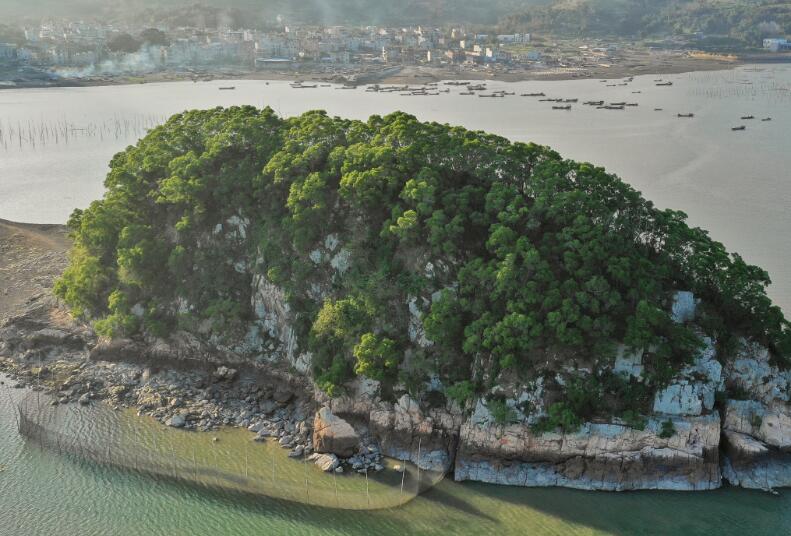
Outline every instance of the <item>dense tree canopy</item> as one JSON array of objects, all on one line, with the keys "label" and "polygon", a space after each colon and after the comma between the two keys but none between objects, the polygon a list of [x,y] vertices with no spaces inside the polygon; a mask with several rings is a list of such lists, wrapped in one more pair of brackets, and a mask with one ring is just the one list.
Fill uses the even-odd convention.
[{"label": "dense tree canopy", "polygon": [[[694,354],[700,340],[691,327],[671,321],[668,304],[674,289],[690,289],[707,304],[700,325],[723,345],[735,335],[746,334],[768,345],[779,359],[790,354],[788,322],[766,296],[767,273],[729,253],[702,230],[688,227],[681,212],[657,209],[621,180],[593,165],[566,160],[545,147],[435,123],[423,123],[402,112],[364,122],[333,118],[318,110],[284,120],[267,108],[235,107],[182,113],[112,159],[105,197],[69,220],[75,239],[70,265],[55,288],[77,315],[92,319],[102,335],[166,334],[178,328],[221,339],[238,339],[256,319],[250,298],[256,273],[283,290],[295,320],[301,349],[312,351],[316,379],[330,392],[358,373],[387,383],[420,381],[435,373],[450,387],[448,396],[464,398],[505,371],[557,370],[572,361],[610,365],[615,343],[646,350],[647,385],[660,385]],[[633,388],[599,374],[598,388],[632,394]],[[594,406],[582,396],[577,411]]]}]

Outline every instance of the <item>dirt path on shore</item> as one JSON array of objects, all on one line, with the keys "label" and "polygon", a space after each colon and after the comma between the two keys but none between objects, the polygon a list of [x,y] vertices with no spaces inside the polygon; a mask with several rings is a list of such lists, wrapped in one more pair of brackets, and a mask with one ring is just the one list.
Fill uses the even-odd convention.
[{"label": "dirt path on shore", "polygon": [[67,252],[71,244],[66,227],[61,225],[48,225],[20,224],[0,219],[0,325],[8,318],[20,312],[26,303],[49,291],[55,280],[67,265]]}]

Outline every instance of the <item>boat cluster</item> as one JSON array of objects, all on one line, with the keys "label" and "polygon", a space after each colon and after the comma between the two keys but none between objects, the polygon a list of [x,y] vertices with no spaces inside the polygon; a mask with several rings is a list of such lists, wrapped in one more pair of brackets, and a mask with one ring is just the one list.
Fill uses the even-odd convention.
[{"label": "boat cluster", "polygon": [[[731,128],[732,131],[745,131],[747,127],[744,125],[739,125]],[[746,115],[739,118],[744,121],[749,120],[754,120],[756,116],[752,115]],[[767,122],[772,121],[772,117],[766,117],[761,119],[762,122]]]}]

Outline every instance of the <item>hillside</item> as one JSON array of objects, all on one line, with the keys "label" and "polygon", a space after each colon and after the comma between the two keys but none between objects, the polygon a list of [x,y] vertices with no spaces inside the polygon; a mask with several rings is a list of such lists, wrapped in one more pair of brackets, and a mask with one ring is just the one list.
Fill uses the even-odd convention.
[{"label": "hillside", "polygon": [[761,38],[782,36],[791,34],[791,3],[779,0],[560,0],[544,6],[533,6],[507,16],[500,21],[501,31],[523,30],[562,35],[598,35],[644,37],[698,33],[729,38],[751,46],[760,46]]},{"label": "hillside", "polygon": [[[420,397],[427,382],[444,385],[444,395],[463,404],[480,396],[489,399],[503,423],[511,417],[494,387],[508,381],[527,383],[545,379],[546,410],[522,408],[539,427],[573,429],[586,419],[621,415],[638,426],[656,394],[713,340],[722,354],[735,351],[743,335],[768,347],[776,364],[784,365],[791,354],[789,324],[765,294],[768,275],[710,239],[705,231],[686,226],[683,213],[658,209],[616,177],[593,165],[565,160],[547,147],[511,142],[496,136],[418,120],[401,112],[360,122],[328,117],[322,111],[282,120],[269,109],[243,107],[189,112],[176,116],[112,160],[105,198],[69,219],[75,242],[70,265],[55,288],[76,315],[93,321],[96,331],[107,337],[164,337],[181,330],[254,359],[279,359],[312,376],[323,391],[338,396],[356,375],[381,382],[385,398],[407,391]],[[670,310],[677,289],[690,290],[700,299],[695,323],[678,322]],[[641,352],[644,372],[639,381],[613,373],[615,361],[623,349]]]}]

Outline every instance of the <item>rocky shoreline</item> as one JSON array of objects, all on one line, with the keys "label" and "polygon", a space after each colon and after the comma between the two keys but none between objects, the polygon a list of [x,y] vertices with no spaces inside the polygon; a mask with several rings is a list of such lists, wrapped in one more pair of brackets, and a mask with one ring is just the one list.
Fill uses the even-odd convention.
[{"label": "rocky shoreline", "polygon": [[[616,491],[646,489],[699,490],[717,489],[725,482],[747,488],[768,490],[791,485],[791,412],[785,399],[788,395],[788,373],[780,373],[755,353],[743,355],[725,370],[729,381],[764,393],[763,400],[726,400],[722,417],[718,409],[707,410],[695,382],[688,398],[674,396],[664,412],[649,417],[643,431],[618,423],[586,423],[576,433],[536,433],[525,423],[497,424],[480,401],[469,418],[454,404],[427,410],[406,394],[393,404],[379,399],[376,381],[357,381],[346,396],[330,399],[302,375],[267,364],[250,366],[221,354],[214,356],[196,340],[178,339],[146,346],[136,341],[100,341],[87,326],[72,321],[49,297],[40,297],[27,304],[25,313],[9,319],[0,329],[0,372],[17,380],[14,386],[43,390],[53,397],[53,404],[107,404],[116,409],[131,408],[170,427],[208,433],[222,426],[247,427],[254,441],[276,441],[294,457],[307,456],[325,471],[382,471],[382,456],[413,462],[426,471],[453,472],[455,479],[519,486],[560,486],[583,489]],[[662,433],[667,421],[672,423],[673,434]],[[687,378],[669,388],[691,385]]]},{"label": "rocky shoreline", "polygon": [[[733,356],[718,356],[710,339],[696,360],[656,394],[652,411],[641,430],[620,421],[587,423],[574,433],[535,432],[533,418],[543,412],[542,383],[525,386],[518,382],[496,386],[515,419],[505,424],[494,418],[485,400],[473,400],[466,409],[443,397],[433,404],[400,392],[394,401],[382,398],[378,382],[358,377],[343,396],[331,398],[317,388],[306,373],[310,357],[295,352],[288,308],[276,286],[257,280],[254,304],[260,326],[273,346],[266,359],[252,360],[237,349],[213,346],[184,331],[163,340],[99,339],[90,327],[73,320],[47,290],[64,253],[56,252],[47,262],[12,264],[6,272],[29,297],[3,303],[4,320],[0,320],[0,372],[15,379],[15,386],[47,391],[55,404],[108,404],[116,409],[131,408],[170,427],[209,433],[223,426],[247,427],[253,441],[276,441],[294,457],[308,457],[325,471],[383,471],[382,456],[414,463],[423,470],[454,473],[454,479],[522,486],[555,486],[614,491],[643,489],[702,490],[719,488],[725,482],[741,487],[768,490],[791,485],[791,372],[776,369],[767,350],[746,340]],[[694,319],[697,300],[689,293],[677,293],[672,312],[679,322]],[[641,355],[620,351],[614,366],[616,372],[638,376],[642,373]],[[422,327],[416,317],[413,336],[419,340]],[[738,400],[721,397],[726,392],[741,394]],[[39,282],[31,288],[21,283],[32,278]],[[521,413],[526,404],[532,407],[530,414]]]}]

